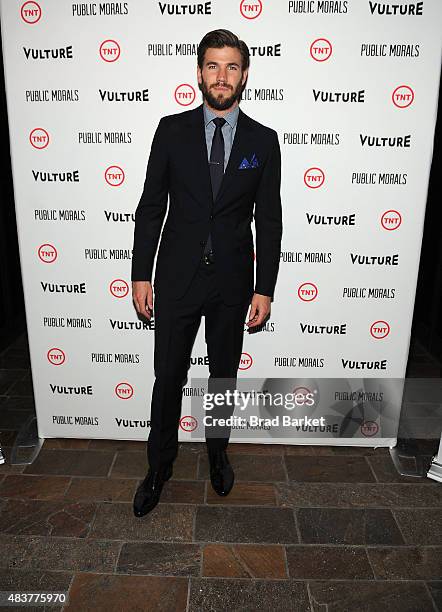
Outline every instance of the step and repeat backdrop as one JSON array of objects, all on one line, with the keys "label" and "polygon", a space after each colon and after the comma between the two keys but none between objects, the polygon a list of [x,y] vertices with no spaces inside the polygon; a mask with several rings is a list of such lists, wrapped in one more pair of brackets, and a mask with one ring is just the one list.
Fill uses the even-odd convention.
[{"label": "step and repeat backdrop", "polygon": [[[69,437],[146,439],[149,431],[149,411],[153,377],[154,322],[139,321],[131,300],[130,274],[135,210],[141,194],[153,134],[161,117],[193,108],[202,102],[196,79],[196,46],[206,32],[218,28],[229,28],[248,44],[251,54],[250,76],[240,105],[246,114],[278,131],[282,155],[282,194],[284,227],[279,276],[271,318],[258,333],[246,333],[238,379],[337,379],[352,402],[351,380],[362,395],[369,379],[400,379],[405,375],[434,133],[440,72],[442,3],[438,0],[407,1],[341,0],[135,0],[108,2],[57,0],[22,1],[1,0],[1,19],[16,210],[39,433],[41,437]],[[191,438],[191,400],[202,391],[196,380],[207,376],[208,361],[203,321],[194,347],[188,380],[184,388],[180,439]],[[384,439],[373,422],[361,424],[361,434],[350,443],[373,445],[394,443],[394,435]],[[338,435],[307,442],[344,443]],[[257,429],[254,441],[265,441]]]}]

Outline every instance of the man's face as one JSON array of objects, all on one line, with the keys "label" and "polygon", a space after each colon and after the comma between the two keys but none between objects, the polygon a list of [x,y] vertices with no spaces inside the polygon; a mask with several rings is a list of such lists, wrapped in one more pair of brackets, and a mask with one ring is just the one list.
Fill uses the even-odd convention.
[{"label": "man's face", "polygon": [[226,46],[222,48],[209,48],[206,50],[202,70],[197,66],[197,75],[199,87],[209,105],[216,110],[227,110],[239,99],[243,85],[247,78],[248,70],[242,71],[241,54],[239,50],[231,47]]}]

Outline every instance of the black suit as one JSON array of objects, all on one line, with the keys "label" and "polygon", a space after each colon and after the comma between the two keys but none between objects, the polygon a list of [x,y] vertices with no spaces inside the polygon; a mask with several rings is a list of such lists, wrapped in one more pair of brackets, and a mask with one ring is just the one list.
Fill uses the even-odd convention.
[{"label": "black suit", "polygon": [[[155,292],[155,383],[152,398],[149,461],[159,464],[173,459],[177,449],[177,427],[181,408],[182,386],[186,379],[193,343],[202,315],[206,315],[206,333],[211,377],[236,377],[241,352],[245,316],[254,292],[273,297],[279,266],[282,223],[280,192],[281,162],[277,132],[253,120],[240,110],[234,139],[227,167],[215,202],[213,202],[203,115],[203,104],[195,109],[162,118],[154,136],[142,195],[136,211],[132,268],[132,280],[151,281],[154,260],[169,195],[170,204],[158,251],[154,282]],[[201,262],[209,230],[216,263],[206,270]],[[250,225],[254,215],[255,220],[256,242],[256,282],[254,286],[253,238]],[[244,159],[251,161],[254,154],[258,161],[257,167],[238,169]]]}]

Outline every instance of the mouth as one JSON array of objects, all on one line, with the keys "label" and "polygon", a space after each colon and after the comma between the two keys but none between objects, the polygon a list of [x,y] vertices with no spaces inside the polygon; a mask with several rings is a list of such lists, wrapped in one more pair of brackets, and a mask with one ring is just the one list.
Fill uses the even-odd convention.
[{"label": "mouth", "polygon": [[230,89],[229,87],[225,86],[214,86],[214,89],[222,91],[226,91]]}]

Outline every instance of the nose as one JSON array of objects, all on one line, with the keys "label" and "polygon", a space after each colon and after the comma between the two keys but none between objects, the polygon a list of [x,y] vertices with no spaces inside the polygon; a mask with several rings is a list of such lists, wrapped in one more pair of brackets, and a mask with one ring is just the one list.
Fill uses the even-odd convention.
[{"label": "nose", "polygon": [[221,81],[226,82],[227,80],[227,71],[226,67],[220,67],[218,73],[218,80]]}]

